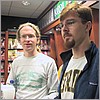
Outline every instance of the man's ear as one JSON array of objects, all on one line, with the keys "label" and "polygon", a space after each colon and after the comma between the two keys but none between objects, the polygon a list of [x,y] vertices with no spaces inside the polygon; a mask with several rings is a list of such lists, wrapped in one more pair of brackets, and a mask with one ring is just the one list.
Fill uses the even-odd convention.
[{"label": "man's ear", "polygon": [[21,43],[19,39],[18,41],[21,46]]},{"label": "man's ear", "polygon": [[90,21],[89,20],[86,24],[86,31],[88,32],[92,27],[92,22]]},{"label": "man's ear", "polygon": [[40,44],[40,37],[37,37],[37,44]]}]

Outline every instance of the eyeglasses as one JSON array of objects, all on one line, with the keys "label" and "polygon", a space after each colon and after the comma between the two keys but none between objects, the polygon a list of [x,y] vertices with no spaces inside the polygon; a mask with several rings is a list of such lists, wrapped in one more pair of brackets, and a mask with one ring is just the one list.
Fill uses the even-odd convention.
[{"label": "eyeglasses", "polygon": [[35,38],[36,36],[32,34],[24,34],[26,35],[22,35],[19,37],[25,39],[30,38]]},{"label": "eyeglasses", "polygon": [[[61,28],[65,25],[65,26],[69,27],[73,26],[76,22],[80,22],[74,19],[70,19],[66,21],[65,24],[64,24],[60,23],[60,28]],[[84,24],[88,22],[87,20],[83,19],[81,19],[82,24]]]},{"label": "eyeglasses", "polygon": [[[65,24],[65,26],[69,27],[75,24],[77,21],[73,19],[69,19],[71,20],[67,20]],[[61,22],[60,27],[62,28],[64,26]]]}]

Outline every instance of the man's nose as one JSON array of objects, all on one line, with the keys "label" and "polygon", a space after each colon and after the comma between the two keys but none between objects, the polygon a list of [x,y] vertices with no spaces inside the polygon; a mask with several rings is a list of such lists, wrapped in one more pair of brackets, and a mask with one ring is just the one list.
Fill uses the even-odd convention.
[{"label": "man's nose", "polygon": [[29,39],[29,36],[27,34],[26,39]]},{"label": "man's nose", "polygon": [[69,30],[67,25],[63,25],[63,29],[62,27],[63,31],[68,31]]}]

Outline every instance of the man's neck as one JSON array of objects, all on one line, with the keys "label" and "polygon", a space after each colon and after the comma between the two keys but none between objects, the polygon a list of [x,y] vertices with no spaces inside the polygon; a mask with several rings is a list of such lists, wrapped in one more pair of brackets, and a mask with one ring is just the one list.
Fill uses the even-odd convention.
[{"label": "man's neck", "polygon": [[90,44],[90,41],[86,42],[88,43],[84,43],[79,46],[72,49],[73,55],[73,57],[77,59],[78,58],[83,57],[85,55],[85,51],[89,48]]},{"label": "man's neck", "polygon": [[39,52],[37,51],[32,51],[30,52],[24,52],[25,57],[29,57],[37,55]]}]

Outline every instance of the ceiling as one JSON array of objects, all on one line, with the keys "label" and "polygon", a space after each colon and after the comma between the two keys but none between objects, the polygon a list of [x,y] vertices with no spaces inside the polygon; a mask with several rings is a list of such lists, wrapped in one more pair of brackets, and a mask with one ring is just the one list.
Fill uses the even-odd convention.
[{"label": "ceiling", "polygon": [[94,8],[99,9],[99,2],[95,4],[91,7]]},{"label": "ceiling", "polygon": [[39,17],[39,16],[49,5],[52,1],[50,0],[26,0],[29,1],[30,5],[26,6],[25,7],[22,3],[22,1],[26,1],[24,0],[16,0],[18,1],[14,0],[9,0],[11,1],[1,1],[1,15],[10,16],[22,17],[31,18],[35,18]]},{"label": "ceiling", "polygon": [[[18,1],[14,0],[6,1],[8,0],[5,1],[3,0],[1,2],[1,15],[10,16],[20,17],[33,18],[38,18],[45,9],[47,9],[47,7],[51,4],[52,0],[26,0],[30,2],[30,5],[28,6],[24,6],[22,3],[22,1],[26,1],[24,0],[16,0]],[[91,7],[99,9],[99,3],[96,4]],[[58,0],[53,0],[56,1]]]}]

